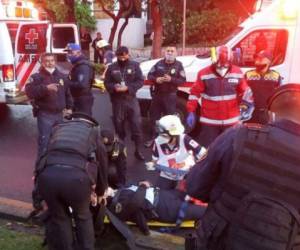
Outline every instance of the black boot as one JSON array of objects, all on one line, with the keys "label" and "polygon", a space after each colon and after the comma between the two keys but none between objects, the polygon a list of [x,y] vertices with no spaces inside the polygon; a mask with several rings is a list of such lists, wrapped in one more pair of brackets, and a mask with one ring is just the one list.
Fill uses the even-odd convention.
[{"label": "black boot", "polygon": [[148,148],[152,147],[154,143],[154,139],[149,139],[151,140],[146,141],[144,144],[145,147]]},{"label": "black boot", "polygon": [[141,148],[141,144],[140,141],[136,141],[135,144],[135,152],[134,154],[137,159],[140,160],[144,161],[145,159],[145,158],[140,149]]},{"label": "black boot", "polygon": [[145,160],[145,157],[144,156],[139,149],[136,149],[135,153],[134,154],[137,159],[143,161]]}]

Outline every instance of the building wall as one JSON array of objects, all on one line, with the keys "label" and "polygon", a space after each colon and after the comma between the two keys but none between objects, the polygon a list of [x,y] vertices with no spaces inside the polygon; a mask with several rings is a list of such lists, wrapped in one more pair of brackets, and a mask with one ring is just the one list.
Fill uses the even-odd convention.
[{"label": "building wall", "polygon": [[[122,38],[122,45],[127,46],[130,48],[143,48],[144,46],[144,35],[146,31],[146,20],[139,18],[130,18],[128,24],[123,33]],[[108,40],[111,30],[111,28],[113,24],[113,20],[110,18],[108,19],[99,19],[98,18],[96,27],[97,27],[96,31],[92,33],[93,40],[96,36],[96,32],[101,32],[103,39]],[[124,19],[121,19],[119,23],[117,32],[115,33],[118,34],[119,29],[124,22]],[[115,48],[117,44],[117,36],[116,34],[113,45],[114,49]]]}]

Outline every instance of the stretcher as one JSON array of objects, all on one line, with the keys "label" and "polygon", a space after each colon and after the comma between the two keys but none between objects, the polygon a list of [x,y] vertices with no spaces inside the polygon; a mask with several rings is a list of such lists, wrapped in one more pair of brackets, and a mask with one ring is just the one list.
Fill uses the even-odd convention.
[{"label": "stretcher", "polygon": [[[150,221],[147,223],[149,227],[176,227],[176,224],[174,223],[165,223],[157,221]],[[180,226],[180,228],[194,228],[195,224],[195,222],[191,220],[187,220],[189,221],[183,221]],[[110,224],[109,218],[106,216],[105,215],[104,223],[108,224],[109,222]],[[131,225],[136,225],[135,223],[128,221],[125,223],[130,226]]]}]

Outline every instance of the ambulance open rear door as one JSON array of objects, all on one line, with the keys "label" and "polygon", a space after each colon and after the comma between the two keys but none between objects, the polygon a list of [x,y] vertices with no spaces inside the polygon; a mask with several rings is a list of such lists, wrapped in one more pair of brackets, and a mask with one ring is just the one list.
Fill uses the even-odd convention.
[{"label": "ambulance open rear door", "polygon": [[52,24],[47,21],[40,21],[38,22],[28,22],[20,23],[16,36],[15,51],[16,76],[17,78],[17,89],[19,92],[19,96],[24,96],[24,86],[28,81],[30,76],[38,71],[40,67],[40,58],[42,53],[53,53],[57,55],[57,67],[66,74],[70,68],[70,64],[66,62],[66,57],[63,51],[68,43],[79,43],[79,38],[77,26],[74,24]]}]

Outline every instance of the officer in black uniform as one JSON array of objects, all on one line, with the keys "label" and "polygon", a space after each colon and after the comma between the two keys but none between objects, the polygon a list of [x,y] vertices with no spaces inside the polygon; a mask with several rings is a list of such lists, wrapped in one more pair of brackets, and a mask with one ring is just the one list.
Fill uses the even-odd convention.
[{"label": "officer in black uniform", "polygon": [[154,187],[147,181],[142,181],[137,185],[132,185],[116,190],[112,192],[108,191],[108,196],[113,196],[112,200],[108,199],[108,206],[109,210],[122,220],[127,221],[132,221],[136,223],[141,231],[145,234],[149,234],[149,229],[147,223],[148,220],[155,220],[167,223],[178,223],[178,227],[183,220],[198,220],[202,217],[206,209],[206,204],[196,205],[188,201],[189,197],[186,196],[184,192],[177,190],[162,190],[156,187]]},{"label": "officer in black uniform", "polygon": [[253,93],[254,100],[254,104],[255,108],[251,119],[247,122],[252,122],[264,124],[268,123],[267,102],[268,98],[274,90],[276,88],[281,85],[281,78],[280,74],[276,71],[271,69],[270,68],[272,61],[272,55],[265,50],[259,52],[256,56],[255,63],[255,69],[250,71],[246,72],[246,78],[247,82],[251,89]]},{"label": "officer in black uniform", "polygon": [[38,73],[32,75],[28,83],[25,88],[26,93],[29,98],[33,106],[33,115],[37,117],[38,133],[38,157],[42,155],[46,150],[47,145],[50,135],[51,129],[54,124],[62,121],[63,117],[63,110],[70,114],[73,103],[68,84],[67,78],[55,67],[56,63],[55,55],[50,53],[46,53],[41,56],[41,63],[42,65]]},{"label": "officer in black uniform", "polygon": [[123,142],[123,141],[118,138],[111,130],[102,130],[101,133],[103,140],[104,145],[105,145],[108,158],[108,182],[110,187],[115,188],[119,188],[125,185],[126,181],[127,161],[127,152],[126,147]]},{"label": "officer in black uniform", "polygon": [[50,249],[61,250],[69,250],[74,249],[74,240],[70,213],[70,208],[75,222],[76,234],[76,245],[79,249],[94,250],[94,233],[92,217],[89,207],[92,195],[96,194],[98,197],[102,197],[108,185],[107,180],[107,159],[98,124],[94,119],[83,113],[73,113],[72,120],[56,125],[53,129],[46,154],[42,157],[37,165],[36,172],[37,189],[47,204],[50,217],[47,239]]},{"label": "officer in black uniform", "polygon": [[151,140],[145,143],[145,146],[150,146],[153,142],[155,135],[155,122],[165,115],[171,115],[176,113],[177,87],[181,84],[183,84],[186,80],[185,72],[181,62],[176,60],[176,47],[170,46],[166,48],[165,55],[164,59],[160,60],[153,66],[148,74],[147,78],[151,81],[153,85],[151,86],[152,100],[150,112],[151,124]]},{"label": "officer in black uniform", "polygon": [[92,92],[92,84],[94,80],[94,76],[95,74],[94,69],[90,63],[82,53],[79,45],[74,43],[69,43],[64,51],[67,51],[67,59],[71,62],[73,66],[69,74],[70,86],[71,93],[73,97],[74,101],[74,112],[83,112],[87,114],[92,115],[92,110],[94,98]]},{"label": "officer in black uniform", "polygon": [[268,125],[249,124],[231,128],[217,138],[209,148],[207,157],[192,168],[187,177],[187,191],[189,195],[209,202],[208,208],[197,230],[202,248],[193,246],[193,249],[254,249],[258,250],[267,249],[297,249],[295,239],[299,238],[299,215],[300,203],[299,199],[300,191],[300,171],[299,167],[300,157],[300,84],[288,84],[278,87],[267,103],[271,121]]},{"label": "officer in black uniform", "polygon": [[117,62],[110,64],[106,72],[104,83],[106,88],[109,93],[112,104],[114,125],[117,133],[120,138],[124,141],[126,134],[125,129],[127,119],[130,125],[132,139],[135,143],[135,155],[137,159],[144,160],[144,157],[140,150],[142,141],[141,120],[140,107],[136,95],[137,90],[143,86],[143,76],[138,63],[131,60],[129,60],[129,52],[127,47],[121,46],[116,50]]}]

